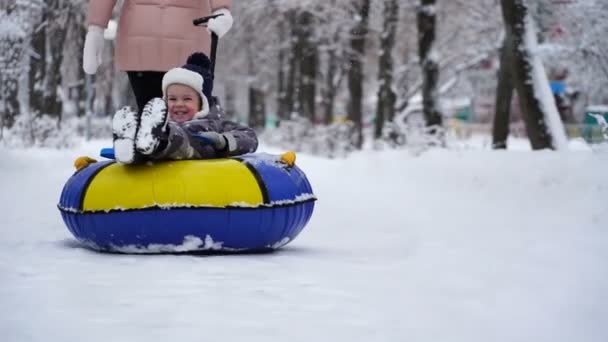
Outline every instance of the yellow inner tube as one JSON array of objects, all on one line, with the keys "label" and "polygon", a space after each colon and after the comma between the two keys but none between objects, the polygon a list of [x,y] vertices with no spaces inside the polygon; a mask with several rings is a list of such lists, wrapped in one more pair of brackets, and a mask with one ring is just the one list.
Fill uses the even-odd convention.
[{"label": "yellow inner tube", "polygon": [[236,206],[256,207],[263,204],[263,195],[257,180],[253,174],[246,165],[237,160],[229,159],[218,159],[214,160],[195,160],[164,162],[151,165],[124,166],[119,164],[112,164],[102,169],[90,182],[83,199],[83,211],[94,211],[120,209],[139,209],[156,206],[165,207],[177,207],[198,206],[217,207]]}]

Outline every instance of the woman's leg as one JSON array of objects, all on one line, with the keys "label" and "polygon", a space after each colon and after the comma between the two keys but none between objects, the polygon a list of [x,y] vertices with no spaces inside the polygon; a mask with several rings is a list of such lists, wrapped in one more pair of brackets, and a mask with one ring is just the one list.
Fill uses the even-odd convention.
[{"label": "woman's leg", "polygon": [[138,113],[141,113],[146,103],[151,99],[157,97],[162,97],[162,79],[165,73],[166,72],[148,71],[127,71],[128,79],[129,77],[130,84],[135,96],[138,108]]}]

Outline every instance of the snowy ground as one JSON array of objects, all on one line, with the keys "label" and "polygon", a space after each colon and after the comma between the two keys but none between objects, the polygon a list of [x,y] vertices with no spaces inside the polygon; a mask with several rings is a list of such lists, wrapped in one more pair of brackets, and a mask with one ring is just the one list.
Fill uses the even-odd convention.
[{"label": "snowy ground", "polygon": [[101,254],[79,247],[64,226],[56,206],[61,188],[73,171],[72,160],[81,154],[94,155],[104,143],[96,142],[72,151],[0,149],[0,330],[1,342],[26,341],[245,341],[455,341],[608,342],[608,152],[581,150],[566,152],[532,152],[523,150],[494,152],[465,145],[453,151],[434,150],[415,157],[403,151],[362,152],[344,160],[330,160],[298,155],[298,163],[308,175],[319,200],[311,222],[294,242],[275,254],[224,256],[142,256]]}]

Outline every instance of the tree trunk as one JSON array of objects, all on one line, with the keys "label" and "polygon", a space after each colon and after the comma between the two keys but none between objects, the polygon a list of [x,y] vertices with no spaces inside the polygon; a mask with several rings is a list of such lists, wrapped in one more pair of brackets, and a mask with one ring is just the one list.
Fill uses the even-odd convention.
[{"label": "tree trunk", "polygon": [[335,81],[336,76],[338,67],[338,62],[336,52],[333,48],[330,48],[327,53],[328,53],[327,60],[327,69],[325,77],[325,88],[323,92],[322,100],[323,110],[323,124],[328,125],[332,123],[334,119],[334,106],[335,98],[337,91],[337,87]]},{"label": "tree trunk", "polygon": [[[50,58],[45,65],[46,69],[43,85],[43,100],[45,112],[54,117],[60,117],[62,113],[62,102],[57,93],[57,87],[61,85],[61,73],[60,68],[63,57],[62,51],[66,33],[65,28],[59,27],[55,24],[47,24],[48,31],[46,35],[47,43],[47,57],[51,57]],[[56,18],[51,21],[55,22]]]},{"label": "tree trunk", "polygon": [[494,149],[506,149],[509,132],[509,123],[510,113],[513,91],[513,83],[511,75],[511,68],[513,56],[512,51],[512,37],[508,34],[503,41],[503,45],[500,51],[500,65],[498,73],[498,78],[495,103],[495,115],[493,123],[493,143],[492,145]]},{"label": "tree trunk", "polygon": [[249,126],[256,129],[263,129],[265,125],[265,95],[263,91],[250,86],[249,89]]},{"label": "tree trunk", "polygon": [[76,116],[83,116],[86,112],[86,103],[85,74],[81,64],[83,57],[84,40],[87,32],[85,11],[82,8],[74,7],[74,13],[70,19],[67,40],[74,44],[75,56],[77,63],[67,61],[72,71],[75,83],[72,87],[75,94],[72,100],[76,107]]},{"label": "tree trunk", "polygon": [[236,104],[235,87],[232,81],[227,81],[225,85],[225,90],[224,113],[226,119],[235,121],[237,119],[236,114]]},{"label": "tree trunk", "polygon": [[32,54],[31,52],[30,56],[29,82],[30,106],[31,110],[40,114],[44,112],[43,82],[47,68],[46,65],[46,35],[45,24],[47,20],[47,11],[43,9],[41,21],[34,25],[34,29],[32,33],[31,44]]},{"label": "tree trunk", "polygon": [[419,59],[422,70],[423,76],[422,94],[423,100],[423,111],[427,129],[427,133],[431,139],[430,144],[443,144],[442,116],[437,106],[437,87],[439,75],[439,69],[436,52],[434,47],[435,41],[436,19],[436,7],[435,0],[421,0],[417,13],[417,23],[419,39],[418,44]]},{"label": "tree trunk", "polygon": [[292,114],[296,108],[295,100],[296,96],[297,59],[298,48],[295,24],[296,14],[295,10],[290,10],[286,15],[289,28],[289,41],[290,45],[287,66],[287,78],[284,98],[286,107],[285,106],[286,112],[280,113],[284,116],[280,119],[290,119]]},{"label": "tree trunk", "polygon": [[35,30],[32,40],[32,46],[35,57],[31,60],[30,75],[31,99],[32,109],[41,114],[48,114],[58,118],[61,116],[62,106],[61,100],[57,95],[57,88],[61,83],[61,65],[63,57],[63,48],[67,32],[67,23],[71,9],[70,1],[56,0],[50,0],[45,2],[42,12],[41,21]]},{"label": "tree trunk", "polygon": [[[325,125],[329,125],[334,122],[334,113],[335,99],[344,74],[342,68],[340,68],[339,51],[336,45],[340,40],[340,36],[342,32],[342,28],[336,28],[332,35],[329,34],[323,35],[325,45],[323,50],[327,53],[326,57],[325,70],[323,82],[323,86],[321,88],[321,105],[323,113],[322,122]],[[336,7],[336,0],[331,0],[329,4],[331,8]],[[324,24],[329,24],[332,19],[327,17]]]},{"label": "tree trunk", "polygon": [[[119,109],[114,107],[114,103],[112,94],[112,90],[116,85],[117,79],[114,77],[115,69],[114,63],[102,63],[98,69],[96,75],[96,88],[99,94],[96,98],[96,107],[95,113],[113,113]],[[114,44],[106,44],[105,49],[104,47],[102,60],[109,61],[113,59],[115,49]]]},{"label": "tree trunk", "polygon": [[277,96],[277,110],[278,120],[287,119],[289,116],[289,106],[286,99],[286,93],[287,95],[285,70],[287,69],[287,50],[284,44],[287,34],[286,32],[288,25],[286,18],[282,18],[278,23],[278,32],[279,44],[281,45],[278,50]]},{"label": "tree trunk", "polygon": [[[255,47],[249,43],[245,48],[247,60],[248,76],[248,100],[249,104],[248,119],[248,125],[255,129],[263,129],[266,123],[265,92],[261,89],[260,89],[256,74],[258,62]],[[247,40],[252,41],[254,37],[248,36]],[[252,34],[254,33],[250,32],[248,33]]]},{"label": "tree trunk", "polygon": [[374,134],[375,139],[381,138],[385,121],[389,122],[393,120],[395,109],[396,94],[394,92],[392,87],[393,79],[393,64],[392,53],[395,42],[395,35],[398,18],[398,11],[399,7],[397,0],[387,0],[384,5],[384,22],[380,42],[380,50],[378,80],[379,81],[378,98]]},{"label": "tree trunk", "polygon": [[350,66],[348,72],[348,86],[350,97],[348,105],[348,119],[353,122],[355,129],[355,145],[358,149],[362,149],[363,141],[362,129],[363,125],[362,105],[363,101],[363,80],[364,80],[362,60],[365,52],[365,46],[368,27],[368,21],[370,5],[370,0],[359,0],[355,6],[356,12],[355,14],[356,22],[351,32],[351,39],[350,43],[351,47]]},{"label": "tree trunk", "polygon": [[533,149],[538,149],[553,148],[551,136],[546,125],[544,115],[541,109],[540,104],[535,95],[534,87],[532,77],[532,64],[530,63],[531,53],[525,43],[525,34],[528,23],[526,23],[526,17],[528,9],[523,0],[501,0],[502,9],[506,32],[507,36],[511,35],[513,38],[513,43],[512,50],[514,58],[511,66],[514,86],[517,92],[522,114],[526,127],[527,134]]},{"label": "tree trunk", "polygon": [[298,92],[298,102],[300,105],[300,114],[312,122],[315,122],[315,108],[316,86],[317,61],[318,57],[316,44],[310,39],[313,34],[313,16],[309,11],[301,10],[298,15],[297,32],[298,30],[299,60],[299,68],[300,72]]}]

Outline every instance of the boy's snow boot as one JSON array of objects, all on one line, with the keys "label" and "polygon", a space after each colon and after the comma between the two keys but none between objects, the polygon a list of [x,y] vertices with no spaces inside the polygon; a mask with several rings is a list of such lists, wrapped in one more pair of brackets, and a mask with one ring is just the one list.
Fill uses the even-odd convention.
[{"label": "boy's snow boot", "polygon": [[167,106],[164,100],[160,98],[152,98],[144,107],[142,113],[138,132],[135,141],[136,151],[145,155],[150,155],[157,151],[163,142],[166,142],[167,138],[167,127],[168,117]]},{"label": "boy's snow boot", "polygon": [[112,123],[113,137],[113,141],[115,158],[119,163],[126,164],[130,164],[134,162],[136,157],[135,144],[135,139],[137,132],[139,120],[137,112],[132,110],[130,107],[126,106],[119,110],[114,114]]}]

